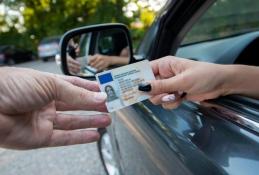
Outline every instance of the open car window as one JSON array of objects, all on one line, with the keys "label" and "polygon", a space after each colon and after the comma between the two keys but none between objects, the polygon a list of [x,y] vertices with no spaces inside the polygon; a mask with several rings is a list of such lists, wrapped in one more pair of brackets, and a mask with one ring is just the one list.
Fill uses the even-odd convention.
[{"label": "open car window", "polygon": [[[180,47],[177,51],[176,56],[195,60],[223,64],[241,64],[257,66],[259,65],[258,59],[259,51],[258,53],[259,39],[259,20],[258,16],[259,12],[259,1],[247,0],[218,0],[210,7],[192,27],[183,40]],[[234,95],[220,98],[215,100],[214,102],[220,105],[237,112],[238,114],[242,114],[257,125],[259,121],[258,112],[258,108],[259,100],[241,96]]]}]

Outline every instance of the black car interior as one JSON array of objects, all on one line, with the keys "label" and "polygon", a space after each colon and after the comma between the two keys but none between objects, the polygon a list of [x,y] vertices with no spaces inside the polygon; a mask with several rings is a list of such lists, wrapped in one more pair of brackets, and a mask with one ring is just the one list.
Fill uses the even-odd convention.
[{"label": "black car interior", "polygon": [[216,40],[202,42],[194,44],[188,45],[183,46],[178,49],[176,56],[182,57],[184,58],[188,58],[199,61],[204,61],[223,64],[239,64],[259,66],[259,62],[257,48],[259,48],[259,32],[253,32],[244,34]]},{"label": "black car interior", "polygon": [[259,66],[259,62],[258,51],[257,49],[259,48],[259,37],[258,37],[255,39],[244,49],[243,50],[240,55],[239,55],[235,61],[235,64],[241,64],[250,65]]}]

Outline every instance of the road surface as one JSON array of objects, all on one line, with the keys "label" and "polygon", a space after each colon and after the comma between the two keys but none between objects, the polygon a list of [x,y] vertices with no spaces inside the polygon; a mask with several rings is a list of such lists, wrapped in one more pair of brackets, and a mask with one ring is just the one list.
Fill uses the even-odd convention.
[{"label": "road surface", "polygon": [[[17,151],[2,149],[0,149],[0,175],[105,175],[97,150],[97,146],[96,143],[81,145],[74,146],[54,148],[47,148],[35,150],[27,151]],[[15,66],[21,67],[25,67],[32,68],[38,70],[55,73],[61,73],[60,69],[56,65],[54,61],[45,62],[39,61],[35,61],[33,62],[25,63]]]}]

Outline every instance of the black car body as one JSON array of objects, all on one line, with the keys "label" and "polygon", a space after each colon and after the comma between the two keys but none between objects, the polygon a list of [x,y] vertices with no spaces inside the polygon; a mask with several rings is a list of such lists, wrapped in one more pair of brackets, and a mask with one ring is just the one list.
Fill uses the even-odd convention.
[{"label": "black car body", "polygon": [[4,46],[0,46],[0,65],[10,65],[24,62],[33,60],[34,58],[35,60],[35,56],[33,52],[25,49],[17,48],[16,46],[12,45],[2,45]]},{"label": "black car body", "polygon": [[[215,174],[220,175],[226,174],[239,175],[256,175],[259,171],[259,101],[241,96],[229,96],[201,103],[185,102],[175,110],[166,110],[159,106],[154,105],[147,100],[112,113],[112,123],[110,127],[100,130],[104,135],[98,144],[101,157],[107,173],[114,174],[137,175],[158,175],[163,174],[170,175],[174,174],[179,175],[211,175]],[[210,8],[224,4],[228,0],[191,0],[170,0],[164,7],[159,14],[137,50],[135,58],[143,58],[152,60],[169,55],[173,55],[199,61],[204,61],[223,64],[243,64],[259,66],[258,58],[259,38],[259,24],[253,22],[258,11],[245,12],[249,17],[246,21],[256,24],[257,28],[229,35],[223,32],[220,37],[192,42],[183,42],[188,33],[192,30],[197,22]],[[231,19],[227,24],[221,17],[218,27],[235,28],[231,23]],[[241,0],[233,1],[241,8],[247,5],[252,8],[251,2],[257,2],[249,0],[243,5]],[[226,18],[233,16],[230,9]],[[242,13],[234,18],[242,19]],[[205,19],[209,22],[214,19]]]}]

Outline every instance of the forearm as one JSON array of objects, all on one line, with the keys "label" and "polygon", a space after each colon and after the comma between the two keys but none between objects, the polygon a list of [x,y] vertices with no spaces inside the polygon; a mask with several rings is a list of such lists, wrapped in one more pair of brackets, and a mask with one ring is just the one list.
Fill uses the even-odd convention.
[{"label": "forearm", "polygon": [[125,65],[129,63],[129,57],[125,57],[115,56],[110,56],[111,62],[110,61],[111,64],[109,65]]},{"label": "forearm", "polygon": [[259,99],[259,68],[254,66],[238,65],[225,65],[224,68],[226,70],[227,74],[225,81],[225,86],[227,90],[227,95],[233,94],[237,94],[246,96]]}]

